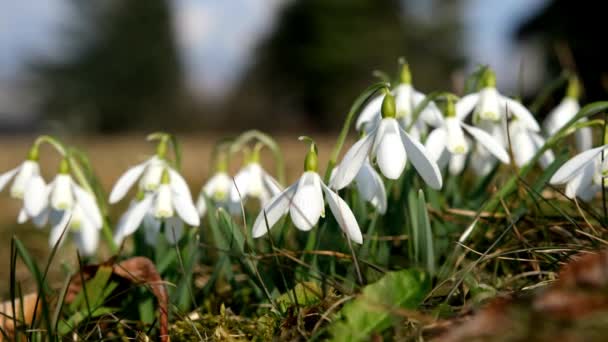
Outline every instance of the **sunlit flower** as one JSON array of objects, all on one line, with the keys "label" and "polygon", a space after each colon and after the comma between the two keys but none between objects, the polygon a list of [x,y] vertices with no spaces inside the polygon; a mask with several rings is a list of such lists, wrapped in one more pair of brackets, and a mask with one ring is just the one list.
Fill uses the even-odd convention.
[{"label": "sunlit flower", "polygon": [[46,188],[41,178],[35,178],[30,181],[24,196],[25,210],[30,217],[36,217],[40,215],[48,216],[48,220],[52,227],[50,232],[49,243],[51,247],[64,241],[60,237],[64,235],[64,230],[72,235],[74,241],[81,252],[86,255],[93,255],[96,251],[99,238],[99,231],[102,227],[103,221],[101,213],[94,195],[85,190],[74,181],[69,173],[69,163],[64,159],[61,164],[60,171],[52,182]]},{"label": "sunlit flower", "polygon": [[155,190],[159,187],[163,170],[167,167],[166,161],[155,155],[144,162],[130,168],[120,177],[114,186],[110,194],[109,201],[111,204],[119,202],[139,179],[140,181],[140,188],[146,191],[151,191]]},{"label": "sunlit flower", "polygon": [[382,109],[382,119],[377,127],[364,137],[355,143],[345,155],[335,176],[333,185],[339,190],[345,187],[352,182],[368,157],[377,163],[382,174],[389,179],[395,179],[399,178],[405,167],[408,157],[418,173],[429,186],[435,189],[441,188],[442,184],[441,174],[435,160],[431,158],[422,144],[404,131],[395,118],[395,103],[392,95],[387,94],[383,100]]},{"label": "sunlit flower", "polygon": [[[150,234],[149,230],[156,231],[156,236],[163,222],[165,223],[165,234],[169,242],[174,243],[181,237],[183,229],[183,225],[182,221],[191,226],[197,227],[201,222],[193,202],[189,188],[183,178],[175,171],[167,167],[162,171],[160,184],[155,191],[146,193],[140,192],[136,202],[132,203],[127,211],[121,218],[118,224],[114,238],[115,242],[120,243],[126,237],[134,233],[142,224],[146,217],[146,234]],[[158,222],[152,222],[154,220]]]},{"label": "sunlit flower", "polygon": [[[566,95],[557,107],[550,112],[544,122],[544,128],[549,135],[553,135],[574,117],[580,110],[580,106],[578,100],[580,93],[580,85],[578,80],[576,77],[572,77],[569,82],[569,83]],[[585,151],[592,148],[592,131],[590,127],[584,127],[578,129],[575,133],[576,142],[578,151]],[[583,122],[588,119],[583,118],[578,121]]]},{"label": "sunlit flower", "polygon": [[570,198],[578,197],[585,201],[590,201],[596,193],[602,189],[602,183],[608,187],[608,157],[604,151],[608,148],[608,144],[580,153],[562,165],[551,178],[550,183],[555,185],[566,184],[565,195]]},{"label": "sunlit flower", "polygon": [[355,217],[345,201],[340,198],[337,194],[324,184],[317,172],[317,161],[316,148],[313,142],[305,160],[305,171],[299,180],[272,198],[259,214],[253,226],[252,237],[257,238],[263,236],[271,229],[280,218],[289,213],[293,224],[302,231],[308,231],[312,229],[323,215],[326,201],[338,224],[349,239],[356,243],[362,244],[362,235]]},{"label": "sunlit flower", "polygon": [[[416,122],[412,125],[413,116],[416,107],[423,102],[426,96],[414,89],[411,83],[411,75],[408,64],[404,64],[400,76],[400,84],[391,93],[395,97],[396,113],[395,118],[404,130],[411,126],[410,135],[416,139],[420,140],[422,134],[425,134],[427,130],[427,125],[436,126],[441,123],[441,114],[438,108],[434,102],[430,101],[424,109],[420,113]],[[362,110],[356,122],[356,129],[370,131],[379,125],[382,119],[381,110],[382,104],[385,94],[381,94],[373,98]]]},{"label": "sunlit flower", "polygon": [[528,109],[520,103],[510,98],[500,94],[496,88],[496,82],[494,73],[488,69],[485,73],[481,80],[482,89],[479,92],[466,95],[459,100],[456,105],[456,114],[460,120],[464,120],[471,112],[474,113],[473,122],[476,126],[478,121],[487,121],[499,123],[504,121],[507,117],[507,110],[531,130],[536,132],[540,131],[540,127]]},{"label": "sunlit flower", "polygon": [[[511,139],[512,152],[514,157],[515,164],[520,167],[528,163],[536,153],[545,143],[545,139],[537,133],[531,130],[517,119],[513,119],[509,124],[509,132]],[[543,153],[539,161],[542,168],[548,167],[554,160],[554,154],[550,149]]]},{"label": "sunlit flower", "polygon": [[197,208],[199,216],[202,217],[206,214],[207,208],[206,198],[210,199],[216,206],[228,209],[229,212],[233,213],[237,213],[240,207],[239,205],[240,201],[236,202],[232,201],[230,196],[233,183],[232,178],[224,171],[219,171],[213,175],[201,189],[197,202]]},{"label": "sunlit flower", "polygon": [[[456,114],[453,100],[450,97],[446,102],[446,117],[443,121],[442,125],[434,130],[430,133],[425,144],[426,149],[431,157],[440,164],[446,164],[449,159],[450,161],[452,156],[459,155],[465,156],[470,150],[470,145],[468,140],[465,136],[465,132],[469,134],[477,144],[481,145],[497,158],[504,163],[509,163],[509,155],[500,142],[494,137],[485,131],[479,128],[465,124]],[[449,168],[452,174],[459,173],[464,165],[464,157],[454,159],[453,165]]]},{"label": "sunlit flower", "polygon": [[[12,185],[10,188],[10,196],[16,199],[23,200],[25,193],[28,189],[31,181],[35,179],[35,183],[43,189],[47,186],[46,185],[40,174],[40,168],[36,158],[29,158],[15,168],[0,175],[0,190],[1,192],[12,179],[13,181]],[[24,207],[19,211],[18,219],[18,223],[25,223],[30,217]],[[46,222],[46,216],[40,216],[33,217],[34,224],[38,226],[43,226]],[[36,191],[35,187],[30,189]]]},{"label": "sunlit flower", "polygon": [[[380,176],[367,159],[355,177],[354,182],[359,193],[363,200],[373,205],[380,214],[384,214],[387,209],[387,198],[385,186]],[[333,182],[337,171],[340,167],[340,164],[332,170],[332,174],[330,182],[330,188],[334,188]]]},{"label": "sunlit flower", "polygon": [[281,191],[281,188],[278,182],[264,170],[257,161],[250,162],[238,172],[234,178],[234,183],[231,182],[230,197],[231,202],[236,203],[244,202],[249,197],[257,198],[262,206],[263,206],[273,197]]}]

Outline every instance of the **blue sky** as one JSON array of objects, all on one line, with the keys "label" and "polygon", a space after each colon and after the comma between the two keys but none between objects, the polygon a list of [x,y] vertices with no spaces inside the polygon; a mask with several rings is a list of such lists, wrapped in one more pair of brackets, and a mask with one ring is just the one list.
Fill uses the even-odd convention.
[{"label": "blue sky", "polygon": [[[292,0],[173,0],[175,23],[182,59],[187,69],[191,88],[207,95],[221,96],[234,84],[252,59],[256,43],[271,31],[276,21],[276,14],[282,5]],[[69,0],[0,0],[0,99],[12,98],[5,93],[11,91],[20,75],[24,60],[34,55],[59,56],[61,50],[59,45],[61,25],[70,19]],[[488,63],[497,70],[499,86],[511,88],[516,84],[519,61],[525,58],[531,71],[535,70],[533,56],[529,56],[525,48],[518,48],[509,41],[512,31],[520,21],[533,14],[545,4],[548,0],[464,0],[465,47],[472,61],[471,68],[478,62]],[[534,71],[526,74],[534,80]],[[414,6],[422,9],[429,6]],[[0,113],[3,105],[0,100]]]}]

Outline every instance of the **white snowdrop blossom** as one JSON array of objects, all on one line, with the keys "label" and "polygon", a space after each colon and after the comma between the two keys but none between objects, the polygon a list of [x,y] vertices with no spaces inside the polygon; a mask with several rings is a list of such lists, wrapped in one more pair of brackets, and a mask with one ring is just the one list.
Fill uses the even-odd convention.
[{"label": "white snowdrop blossom", "polygon": [[174,170],[166,166],[161,175],[160,185],[155,191],[138,194],[137,201],[131,203],[129,208],[120,219],[115,234],[114,239],[117,244],[121,243],[124,238],[132,234],[145,222],[146,235],[150,234],[154,235],[154,239],[146,239],[153,242],[160,230],[161,224],[165,224],[165,235],[170,243],[176,243],[180,238],[183,231],[183,223],[196,227],[201,223],[189,189],[184,179]]},{"label": "white snowdrop blossom", "polygon": [[[556,108],[554,108],[548,115],[543,124],[545,130],[549,135],[553,135],[567,123],[580,111],[580,106],[578,100],[580,93],[580,86],[578,78],[574,77],[570,79],[566,95]],[[575,136],[577,148],[578,151],[585,151],[592,148],[592,131],[590,127],[582,127],[575,132]],[[577,122],[583,122],[587,120],[586,118],[582,118]]]},{"label": "white snowdrop blossom", "polygon": [[62,244],[64,239],[60,240],[62,233],[65,238],[64,230],[71,235],[79,250],[84,254],[89,256],[95,254],[99,240],[99,232],[104,224],[101,213],[94,195],[84,189],[73,180],[69,173],[68,161],[62,160],[60,171],[49,185],[45,187],[41,180],[32,179],[29,184],[24,196],[25,210],[30,217],[44,216],[52,226],[50,231],[49,242],[51,248],[57,244]]},{"label": "white snowdrop blossom", "polygon": [[447,99],[446,106],[446,117],[443,121],[441,126],[433,130],[429,135],[425,143],[425,147],[432,159],[438,162],[438,164],[444,166],[450,161],[450,173],[455,174],[461,172],[467,155],[470,151],[470,144],[465,135],[466,131],[473,139],[473,141],[482,146],[500,161],[504,163],[508,163],[510,158],[502,143],[493,136],[485,131],[479,128],[465,124],[456,114],[454,104],[452,99]]},{"label": "white snowdrop blossom", "polygon": [[282,217],[288,213],[295,227],[303,231],[310,231],[318,222],[323,215],[326,201],[339,226],[349,239],[358,244],[362,244],[362,235],[358,224],[348,204],[327,186],[323,182],[317,172],[317,164],[316,147],[311,142],[311,148],[308,152],[305,161],[305,171],[299,180],[272,198],[257,216],[252,229],[252,237],[257,238],[265,235],[276,223]]},{"label": "white snowdrop blossom", "polygon": [[377,128],[355,143],[345,155],[335,176],[333,186],[338,190],[344,188],[352,182],[363,166],[368,157],[372,161],[376,162],[382,174],[389,179],[396,179],[400,177],[406,165],[408,158],[421,177],[431,188],[438,189],[442,188],[442,177],[436,162],[421,143],[412,137],[400,126],[395,118],[395,103],[392,95],[387,94],[383,100],[382,109],[382,118]]},{"label": "white snowdrop blossom", "polygon": [[[509,124],[509,132],[511,139],[511,143],[515,164],[520,167],[528,163],[536,153],[545,143],[545,139],[539,134],[531,130],[517,119],[513,119]],[[553,152],[550,149],[543,153],[539,161],[542,168],[548,167],[555,159]]]},{"label": "white snowdrop blossom", "polygon": [[[0,175],[0,192],[8,185],[12,179],[12,185],[9,190],[10,196],[16,199],[23,200],[25,195],[26,191],[31,190],[41,195],[45,190],[46,184],[40,174],[40,168],[36,158],[29,158],[18,166]],[[26,222],[30,217],[24,207],[22,208],[19,213],[17,221],[21,224]],[[33,223],[39,227],[43,226],[46,222],[46,215],[40,215],[33,217]],[[30,187],[32,180],[36,186]]]},{"label": "white snowdrop blossom", "polygon": [[[608,145],[604,145],[580,153],[562,165],[551,178],[550,183],[555,185],[566,184],[565,193],[567,197],[572,198],[578,197],[585,201],[591,201],[595,194],[602,189],[602,183],[608,187],[608,156],[605,151],[608,147]],[[604,161],[601,160],[604,153]]]},{"label": "white snowdrop blossom", "polygon": [[238,213],[240,207],[239,202],[232,201],[231,196],[231,192],[233,185],[233,181],[226,171],[218,171],[212,176],[202,188],[199,194],[197,202],[197,208],[199,216],[202,217],[207,213],[207,205],[206,198],[210,199],[215,205],[226,209],[233,214]]},{"label": "white snowdrop blossom", "polygon": [[507,111],[519,120],[531,130],[536,132],[540,131],[540,127],[532,114],[527,108],[517,101],[499,93],[495,86],[496,82],[494,73],[488,69],[481,81],[482,88],[479,92],[466,95],[459,100],[456,104],[456,115],[460,120],[464,120],[470,113],[473,113],[473,124],[477,125],[478,121],[489,121],[499,124],[507,119]]},{"label": "white snowdrop blossom", "polygon": [[278,182],[264,170],[257,161],[250,162],[237,173],[234,178],[234,182],[231,182],[230,197],[230,202],[237,203],[243,202],[250,197],[258,199],[263,207],[269,200],[280,192],[281,188]]},{"label": "white snowdrop blossom", "polygon": [[139,185],[140,188],[146,191],[155,191],[160,185],[161,177],[164,169],[168,167],[167,161],[155,155],[144,162],[130,168],[118,179],[110,194],[109,201],[112,204],[119,202],[122,199],[138,180],[140,180]]},{"label": "white snowdrop blossom", "polygon": [[[410,135],[420,141],[421,136],[427,132],[427,126],[431,126],[435,127],[441,123],[441,113],[434,102],[430,101],[420,113],[415,123],[412,125],[413,116],[416,107],[423,102],[426,96],[422,93],[414,89],[411,83],[411,74],[408,65],[404,64],[401,74],[400,84],[391,93],[395,97],[396,113],[395,118],[399,123],[403,129],[407,129],[412,124]],[[382,118],[381,109],[385,94],[381,94],[373,98],[363,109],[357,119],[356,124],[357,130],[365,130],[369,132],[380,124]]]},{"label": "white snowdrop blossom", "polygon": [[[358,192],[364,201],[368,202],[375,207],[380,214],[385,214],[387,209],[387,195],[383,180],[371,164],[367,158],[363,165],[355,177],[354,182]],[[330,188],[334,188],[334,182],[335,175],[340,166],[339,164],[332,171],[330,182]]]}]

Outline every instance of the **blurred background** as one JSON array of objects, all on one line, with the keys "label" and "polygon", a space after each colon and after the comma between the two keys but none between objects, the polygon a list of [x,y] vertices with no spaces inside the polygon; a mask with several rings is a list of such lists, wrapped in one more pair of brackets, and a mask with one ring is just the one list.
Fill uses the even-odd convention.
[{"label": "blurred background", "polygon": [[[152,153],[153,147],[144,141],[145,134],[159,130],[177,133],[184,147],[183,172],[195,196],[209,174],[209,158],[214,143],[223,136],[255,128],[276,136],[285,155],[289,182],[301,171],[303,147],[295,138],[302,134],[313,135],[319,144],[321,162],[325,161],[341,124],[354,98],[376,79],[371,71],[397,72],[397,57],[404,56],[411,65],[415,85],[420,91],[451,90],[458,93],[466,75],[481,64],[489,64],[497,73],[499,88],[505,93],[531,99],[565,67],[578,71],[586,88],[584,102],[605,99],[608,86],[607,65],[601,15],[605,13],[601,2],[552,0],[144,0],[83,1],[79,0],[0,0],[0,173],[13,168],[23,160],[36,134],[53,134],[87,151],[106,192],[124,170]],[[48,256],[48,229],[38,230],[29,224],[17,225],[16,220],[21,204],[4,192],[0,197],[0,269],[8,269],[10,235],[17,234],[37,260],[44,263]],[[58,157],[46,152],[41,161],[46,180],[55,175]],[[58,258],[74,262],[74,247],[61,248]],[[564,92],[558,90],[547,106],[556,105]],[[124,209],[124,202],[110,211],[115,219]],[[5,295],[7,282],[0,280],[0,295]],[[18,277],[25,280],[30,275],[20,267]]]},{"label": "blurred background", "polygon": [[398,57],[403,56],[411,63],[415,86],[423,92],[444,89],[457,91],[465,75],[483,62],[496,70],[500,89],[509,94],[531,98],[564,67],[577,69],[585,84],[587,102],[605,97],[608,80],[600,26],[601,2],[554,0],[516,0],[504,1],[458,0],[115,0],[103,1],[53,0],[2,0],[0,8],[0,130],[5,134],[41,132],[71,134],[145,132],[162,129],[180,132],[234,132],[255,127],[272,132],[336,131],[353,100],[373,79],[372,70],[396,71]]}]

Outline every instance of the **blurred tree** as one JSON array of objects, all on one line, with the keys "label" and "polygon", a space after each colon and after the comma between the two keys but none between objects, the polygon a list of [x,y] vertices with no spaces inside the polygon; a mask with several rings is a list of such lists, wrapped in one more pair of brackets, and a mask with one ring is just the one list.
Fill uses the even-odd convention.
[{"label": "blurred tree", "polygon": [[301,124],[311,125],[318,129],[334,129],[341,123],[355,97],[366,87],[376,81],[372,76],[372,70],[377,69],[392,73],[396,73],[398,57],[405,56],[412,66],[415,86],[423,90],[450,88],[451,72],[463,63],[460,39],[460,0],[431,1],[432,17],[422,18],[408,10],[410,1],[382,0],[299,0],[291,2],[283,9],[275,31],[259,47],[257,57],[230,102],[230,118],[239,118],[239,122],[246,122],[250,125],[260,125],[259,117],[272,117],[271,121],[263,122],[265,126],[300,128]]},{"label": "blurred tree", "polygon": [[601,43],[604,31],[600,28],[606,14],[605,5],[602,1],[588,1],[582,2],[563,0],[554,0],[548,2],[545,8],[537,15],[522,24],[515,34],[518,40],[536,42],[549,58],[547,65],[548,72],[551,77],[556,77],[564,69],[574,70],[578,73],[584,85],[586,98],[589,101],[604,100],[608,91],[608,65],[606,61],[606,47]]},{"label": "blurred tree", "polygon": [[165,125],[175,126],[176,118],[175,113],[183,88],[176,44],[172,30],[170,7],[167,0],[80,1],[72,0],[75,24],[66,28],[64,55],[59,59],[36,60],[31,63],[31,70],[36,84],[42,95],[41,110],[46,118],[61,118],[63,122],[71,123],[71,128],[98,129],[104,132],[123,130],[135,127],[149,129]]}]

